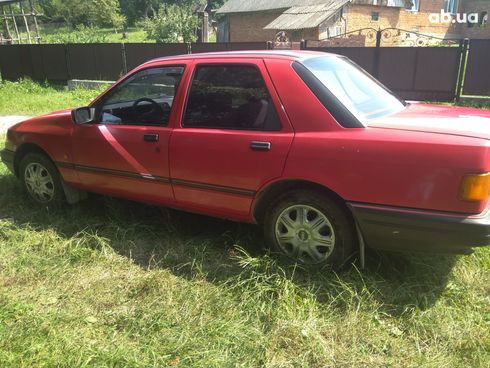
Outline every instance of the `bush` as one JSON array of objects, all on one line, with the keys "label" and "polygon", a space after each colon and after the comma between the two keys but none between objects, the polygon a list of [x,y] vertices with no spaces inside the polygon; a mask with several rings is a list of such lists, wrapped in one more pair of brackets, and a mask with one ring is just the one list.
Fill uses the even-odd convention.
[{"label": "bush", "polygon": [[147,33],[149,38],[158,42],[192,42],[196,41],[197,37],[195,32],[199,24],[199,20],[195,12],[195,3],[193,2],[187,4],[183,3],[179,5],[166,5],[160,8],[155,17],[144,22],[144,28]]}]

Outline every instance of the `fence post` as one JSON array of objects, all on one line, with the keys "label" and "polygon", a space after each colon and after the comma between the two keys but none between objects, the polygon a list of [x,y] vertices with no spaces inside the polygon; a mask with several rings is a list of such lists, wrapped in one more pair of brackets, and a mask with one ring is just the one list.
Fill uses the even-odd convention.
[{"label": "fence post", "polygon": [[300,50],[306,50],[306,40],[302,39],[300,43]]},{"label": "fence post", "polygon": [[376,33],[376,42],[374,58],[374,76],[375,78],[379,78],[379,73],[380,53],[382,32],[383,32],[380,28]]},{"label": "fence post", "polygon": [[266,45],[266,49],[268,50],[272,50],[273,49],[273,45],[272,41],[267,41]]},{"label": "fence post", "polygon": [[457,102],[459,102],[461,97],[463,93],[464,82],[464,78],[466,74],[466,67],[468,55],[470,40],[466,38],[460,41],[460,50],[461,54],[460,61],[460,65],[458,73],[458,77],[456,89],[455,100]]},{"label": "fence post", "polygon": [[69,46],[68,44],[64,44],[65,52],[65,60],[67,69],[68,79],[69,80],[73,79],[71,65],[70,54],[69,50]]},{"label": "fence post", "polygon": [[121,55],[122,59],[123,73],[124,75],[128,73],[127,66],[126,54],[125,43],[121,43]]}]

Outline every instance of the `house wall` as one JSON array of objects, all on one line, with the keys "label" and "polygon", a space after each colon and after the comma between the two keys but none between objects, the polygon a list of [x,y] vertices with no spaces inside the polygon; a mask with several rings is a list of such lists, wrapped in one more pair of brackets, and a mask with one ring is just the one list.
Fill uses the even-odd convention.
[{"label": "house wall", "polygon": [[[487,20],[487,23],[482,25],[473,25],[472,27],[468,27],[468,25],[463,25],[461,31],[463,37],[468,38],[483,38],[490,39],[490,25]],[[465,0],[463,4],[463,11],[466,13],[478,13],[481,19],[483,11],[490,15],[490,0]],[[487,19],[490,18],[489,15]]]},{"label": "house wall", "polygon": [[[389,28],[397,28],[443,38],[459,38],[463,37],[474,38],[490,38],[490,25],[469,27],[465,24],[439,23],[431,23],[428,16],[432,13],[439,14],[444,7],[444,0],[420,0],[419,12],[412,12],[402,8],[377,5],[369,5],[373,0],[358,0],[344,7],[343,17],[337,24],[342,27],[342,32],[349,32],[364,28],[384,29]],[[231,14],[226,15],[229,22],[229,41],[234,42],[261,41],[272,41],[277,31],[262,29],[268,24],[282,14],[285,9],[277,9],[272,11],[267,11]],[[324,27],[287,32],[292,41],[297,42],[303,40],[318,40],[326,37],[325,25],[321,25]],[[490,0],[460,0],[459,12],[490,12]],[[379,13],[378,21],[371,20],[371,16],[374,11]],[[378,0],[378,4],[385,4],[384,0]],[[343,23],[345,18],[347,24]]]},{"label": "house wall", "polygon": [[277,31],[262,29],[268,24],[281,15],[284,10],[276,10],[278,11],[260,12],[256,12],[233,14],[228,15],[230,31],[230,42],[244,42],[267,41],[272,41]]},{"label": "house wall", "polygon": [[[229,20],[230,42],[249,42],[272,41],[274,38],[278,30],[268,30],[262,29],[267,25],[281,15],[285,9],[279,10],[264,12],[255,12],[235,14],[231,14],[227,15]],[[294,30],[286,31],[291,40],[291,41],[298,42],[304,39],[313,39],[317,40],[319,36],[319,32],[318,27],[312,29]]]},{"label": "house wall", "polygon": [[[444,0],[420,0],[419,12],[412,12],[402,8],[378,6],[374,5],[361,5],[353,4],[345,8],[344,16],[347,18],[347,26],[348,32],[363,28],[373,28],[377,29],[392,28],[397,28],[440,37],[445,37],[450,38],[459,37],[460,29],[459,25],[436,23],[430,23],[429,16],[432,13],[440,13],[444,6]],[[379,17],[378,21],[371,20],[372,12],[379,12]]]}]

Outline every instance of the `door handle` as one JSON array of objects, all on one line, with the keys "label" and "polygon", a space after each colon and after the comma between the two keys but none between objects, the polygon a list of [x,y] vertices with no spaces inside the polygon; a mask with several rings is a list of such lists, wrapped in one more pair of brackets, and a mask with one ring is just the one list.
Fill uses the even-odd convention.
[{"label": "door handle", "polygon": [[252,150],[269,151],[271,148],[271,142],[259,141],[252,141],[250,145],[250,147]]},{"label": "door handle", "polygon": [[144,134],[144,141],[151,142],[155,142],[159,141],[159,134],[152,133],[150,134]]}]

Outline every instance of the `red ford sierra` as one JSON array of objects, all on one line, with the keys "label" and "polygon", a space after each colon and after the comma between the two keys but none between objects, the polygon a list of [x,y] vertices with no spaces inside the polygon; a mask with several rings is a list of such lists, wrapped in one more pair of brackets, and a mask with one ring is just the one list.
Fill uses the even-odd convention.
[{"label": "red ford sierra", "polygon": [[341,265],[366,246],[391,250],[467,253],[474,247],[490,245],[490,111],[458,107],[406,103],[345,57],[313,52],[272,51],[258,52],[253,51],[174,56],[150,61],[133,70],[86,107],[56,112],[27,120],[9,129],[2,160],[19,179],[31,198],[42,205],[77,202],[87,192],[95,192],[240,221],[263,224],[268,245],[300,263]]}]

